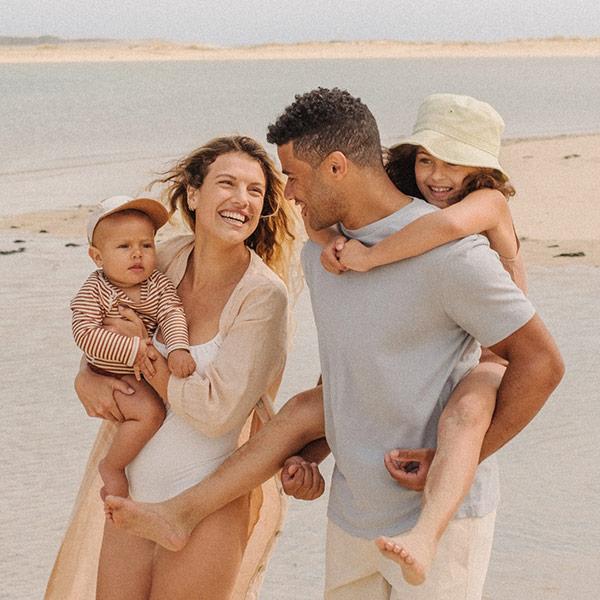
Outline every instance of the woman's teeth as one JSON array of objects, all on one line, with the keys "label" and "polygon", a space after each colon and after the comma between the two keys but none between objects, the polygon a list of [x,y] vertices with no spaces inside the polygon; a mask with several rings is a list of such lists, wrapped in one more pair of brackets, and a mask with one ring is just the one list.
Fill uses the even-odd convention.
[{"label": "woman's teeth", "polygon": [[220,214],[224,219],[232,221],[239,224],[242,224],[246,222],[248,218],[244,215],[240,213],[231,211],[222,211]]}]

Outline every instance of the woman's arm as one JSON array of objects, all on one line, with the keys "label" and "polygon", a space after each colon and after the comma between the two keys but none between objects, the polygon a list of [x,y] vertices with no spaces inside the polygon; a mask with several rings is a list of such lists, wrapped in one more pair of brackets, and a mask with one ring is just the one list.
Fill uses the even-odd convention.
[{"label": "woman's arm", "polygon": [[233,324],[223,340],[217,355],[202,375],[196,373],[184,380],[171,375],[168,381],[168,399],[173,411],[180,414],[206,435],[216,437],[242,426],[252,409],[259,400],[282,374],[287,350],[287,295],[285,289],[269,283],[251,290],[243,302]]},{"label": "woman's arm", "polygon": [[222,435],[242,425],[258,401],[283,372],[287,348],[287,296],[284,289],[270,285],[254,288],[245,299],[231,328],[223,340],[217,355],[202,375],[197,372],[186,378],[179,378],[171,374],[163,357],[159,356],[154,362],[155,375],[144,373],[147,380],[162,398],[169,403],[173,411],[185,417],[195,427],[206,435],[213,437]]},{"label": "woman's arm", "polygon": [[114,377],[97,374],[90,369],[86,360],[82,357],[79,371],[75,379],[74,385],[76,393],[88,416],[102,418],[114,422],[123,422],[124,418],[114,398],[114,392],[120,392],[129,396],[135,392],[124,380]]},{"label": "woman's arm", "polygon": [[430,213],[419,218],[377,244],[369,248],[354,239],[347,242],[339,255],[341,263],[352,270],[362,271],[419,255],[444,244],[473,234],[487,232],[494,229],[506,219],[511,219],[506,199],[499,191],[486,189],[473,192],[461,201],[444,209]]}]

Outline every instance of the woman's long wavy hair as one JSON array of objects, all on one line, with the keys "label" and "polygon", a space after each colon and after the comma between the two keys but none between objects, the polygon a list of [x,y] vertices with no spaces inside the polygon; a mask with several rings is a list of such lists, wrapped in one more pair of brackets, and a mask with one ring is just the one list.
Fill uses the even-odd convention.
[{"label": "woman's long wavy hair", "polygon": [[[386,171],[393,183],[404,193],[410,196],[422,198],[422,194],[418,188],[415,177],[415,167],[416,157],[419,147],[408,144],[400,144],[387,149],[384,154]],[[515,195],[515,190],[507,176],[497,169],[487,168],[481,168],[477,171],[465,177],[461,189],[450,199],[449,203],[453,204],[463,199],[469,194],[479,189],[487,188],[500,191],[507,199]]]},{"label": "woman's long wavy hair", "polygon": [[283,196],[283,182],[273,162],[261,144],[247,136],[226,136],[212,139],[183,158],[154,183],[166,184],[165,194],[171,216],[179,211],[186,225],[195,233],[195,212],[189,209],[187,200],[189,187],[197,189],[201,187],[212,163],[220,156],[231,153],[242,153],[259,162],[265,176],[266,186],[263,207],[257,228],[244,243],[257,253],[271,269],[281,277],[286,284],[290,283],[290,266],[294,256],[299,220],[291,205]]}]

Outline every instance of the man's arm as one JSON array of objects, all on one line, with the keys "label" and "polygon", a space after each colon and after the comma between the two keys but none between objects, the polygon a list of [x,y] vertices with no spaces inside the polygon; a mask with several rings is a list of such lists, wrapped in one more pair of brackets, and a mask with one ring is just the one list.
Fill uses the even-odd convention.
[{"label": "man's arm", "polygon": [[[564,367],[562,359],[554,341],[539,316],[535,315],[526,324],[509,336],[491,347],[494,353],[508,360],[508,365],[498,390],[495,408],[491,423],[483,440],[479,459],[480,463],[503,446],[520,432],[537,414],[560,381],[564,373]],[[419,448],[417,449],[396,449],[387,453],[384,462],[391,476],[402,486],[415,491],[423,490],[429,469],[435,454],[435,448]]]},{"label": "man's arm", "polygon": [[490,426],[484,438],[480,458],[480,462],[498,450],[520,432],[536,415],[562,379],[564,372],[564,363],[555,342],[539,316],[535,315],[532,319],[514,333],[489,348],[495,353],[508,361],[508,365],[497,394],[496,406]]}]

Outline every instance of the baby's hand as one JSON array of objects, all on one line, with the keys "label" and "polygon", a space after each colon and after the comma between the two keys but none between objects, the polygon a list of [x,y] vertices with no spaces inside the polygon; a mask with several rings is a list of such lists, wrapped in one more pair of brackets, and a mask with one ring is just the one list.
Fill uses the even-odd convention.
[{"label": "baby's hand", "polygon": [[321,254],[321,262],[323,267],[329,272],[335,274],[339,274],[347,270],[345,266],[340,263],[339,258],[339,252],[343,249],[346,242],[346,237],[340,236],[333,239],[328,243],[324,247]]},{"label": "baby's hand", "polygon": [[196,369],[196,364],[189,351],[182,349],[176,349],[169,353],[167,361],[169,370],[177,377],[184,378],[193,374]]},{"label": "baby's hand", "polygon": [[375,266],[370,259],[370,255],[371,249],[357,240],[348,240],[339,253],[339,261],[343,267],[354,271],[363,272],[368,271]]}]

